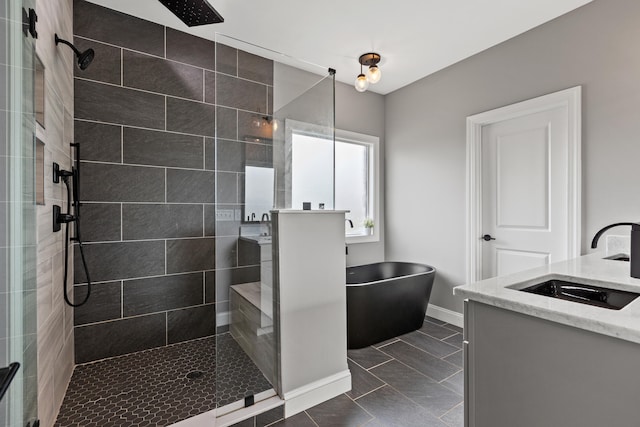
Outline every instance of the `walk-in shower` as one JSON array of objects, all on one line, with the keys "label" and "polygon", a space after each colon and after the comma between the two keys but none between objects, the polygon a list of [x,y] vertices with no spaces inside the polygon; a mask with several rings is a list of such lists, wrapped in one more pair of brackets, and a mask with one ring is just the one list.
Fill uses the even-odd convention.
[{"label": "walk-in shower", "polygon": [[[75,370],[56,425],[76,425],[94,419],[100,425],[166,425],[213,410],[218,418],[280,394],[278,346],[278,290],[272,279],[270,211],[275,208],[293,208],[291,196],[291,123],[305,123],[308,131],[333,141],[334,72],[226,36],[218,35],[210,41],[81,0],[74,1],[74,43],[79,51],[92,47],[98,59],[75,79],[75,142],[80,145],[82,225],[86,262],[93,284],[92,296],[85,305],[74,308]],[[82,301],[90,285],[77,244],[74,259],[74,302]],[[333,197],[328,197],[326,208],[333,209]]]}]

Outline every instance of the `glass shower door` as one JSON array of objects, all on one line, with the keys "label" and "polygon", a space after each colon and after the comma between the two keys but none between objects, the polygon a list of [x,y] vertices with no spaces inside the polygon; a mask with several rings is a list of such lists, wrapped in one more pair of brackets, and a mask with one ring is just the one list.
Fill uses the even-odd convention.
[{"label": "glass shower door", "polygon": [[274,282],[271,225],[271,210],[276,209],[303,209],[291,203],[291,139],[286,136],[294,123],[302,124],[305,130],[330,142],[328,157],[323,165],[329,177],[322,184],[327,185],[325,209],[333,209],[334,79],[328,69],[299,61],[288,56],[222,35],[216,34],[216,73],[215,77],[216,137],[206,148],[215,152],[216,176],[215,232],[216,244],[215,296],[217,328],[216,345],[216,395],[219,416],[280,394],[279,325],[278,289]]},{"label": "glass shower door", "polygon": [[36,221],[35,198],[35,149],[34,80],[35,40],[23,23],[30,9],[35,9],[35,0],[13,1],[1,0],[0,5],[0,35],[2,39],[0,50],[0,151],[0,262],[0,369],[12,363],[19,363],[19,368],[0,404],[0,426],[21,427],[34,424],[37,418],[37,350],[36,327]]}]

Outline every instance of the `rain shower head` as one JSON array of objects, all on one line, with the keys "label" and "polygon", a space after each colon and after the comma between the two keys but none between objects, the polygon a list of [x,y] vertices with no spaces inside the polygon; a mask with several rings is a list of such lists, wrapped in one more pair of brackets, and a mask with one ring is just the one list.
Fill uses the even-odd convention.
[{"label": "rain shower head", "polygon": [[60,42],[70,47],[74,52],[77,58],[77,64],[80,70],[86,70],[93,60],[95,55],[94,49],[88,49],[83,52],[81,52],[71,43],[63,39],[59,38],[57,34],[55,34],[55,43],[57,46]]},{"label": "rain shower head", "polygon": [[224,22],[223,17],[211,6],[207,0],[158,0],[164,5],[189,27],[210,24],[220,23]]}]

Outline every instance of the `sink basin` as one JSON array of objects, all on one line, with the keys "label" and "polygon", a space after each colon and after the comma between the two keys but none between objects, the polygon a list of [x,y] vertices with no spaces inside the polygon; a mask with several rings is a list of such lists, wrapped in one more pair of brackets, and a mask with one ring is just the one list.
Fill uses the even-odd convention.
[{"label": "sink basin", "polygon": [[559,280],[551,280],[528,287],[520,290],[522,291],[564,300],[615,310],[619,310],[637,298],[640,294],[631,292],[575,283]]},{"label": "sink basin", "polygon": [[625,261],[629,262],[631,260],[630,259],[629,255],[625,254],[616,254],[604,258],[604,259],[611,260],[621,261]]}]

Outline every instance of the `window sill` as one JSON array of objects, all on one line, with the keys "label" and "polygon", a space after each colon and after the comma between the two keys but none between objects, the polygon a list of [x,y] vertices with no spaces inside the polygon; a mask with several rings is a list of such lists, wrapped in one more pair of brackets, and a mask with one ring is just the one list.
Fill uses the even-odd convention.
[{"label": "window sill", "polygon": [[351,244],[372,243],[378,242],[380,241],[379,234],[375,233],[371,235],[348,236],[347,235],[345,241],[347,245]]}]

